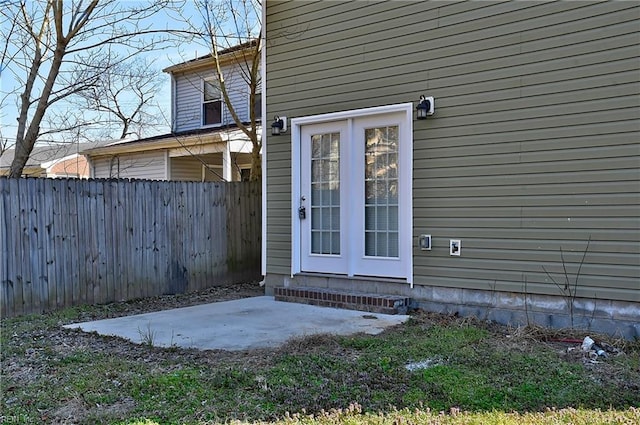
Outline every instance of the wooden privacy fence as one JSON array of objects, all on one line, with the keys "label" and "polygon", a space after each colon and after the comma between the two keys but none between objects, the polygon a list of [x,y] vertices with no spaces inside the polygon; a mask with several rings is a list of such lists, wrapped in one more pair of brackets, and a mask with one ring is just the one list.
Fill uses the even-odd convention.
[{"label": "wooden privacy fence", "polygon": [[260,278],[261,220],[261,183],[218,183],[106,180],[20,179],[0,178],[0,305],[2,317],[41,312],[74,305],[95,304],[152,296],[187,292],[227,283]]}]

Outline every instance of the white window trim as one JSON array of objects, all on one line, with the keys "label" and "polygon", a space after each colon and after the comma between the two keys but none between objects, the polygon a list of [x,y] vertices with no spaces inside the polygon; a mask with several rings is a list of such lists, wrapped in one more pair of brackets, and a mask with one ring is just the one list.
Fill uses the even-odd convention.
[{"label": "white window trim", "polygon": [[[217,79],[213,77],[206,77],[201,79],[201,93],[200,112],[201,118],[200,122],[201,124],[201,128],[213,128],[223,126],[225,120],[226,108],[222,93],[220,88],[218,88],[220,91],[221,113],[221,122],[213,124],[205,124],[204,122],[205,118],[204,114],[205,96],[205,82],[210,81],[214,83],[219,86]],[[212,102],[211,100],[206,103]]]},{"label": "white window trim", "polygon": [[[404,125],[408,126],[407,130],[413,139],[413,103],[408,103],[398,104],[329,113],[296,118],[292,118],[290,123],[291,131],[292,177],[291,219],[292,223],[291,277],[301,272],[301,227],[296,205],[301,195],[300,167],[301,155],[300,139],[302,126],[306,125],[343,120],[347,120],[382,114],[400,112],[405,114]],[[406,171],[408,175],[407,180],[409,184],[401,188],[406,207],[404,213],[398,218],[409,224],[407,234],[398,235],[401,241],[400,254],[407,256],[407,265],[404,271],[407,283],[413,287],[413,257],[412,252],[413,234],[412,198],[413,167],[409,166]],[[403,149],[400,159],[403,164],[413,164],[413,146],[408,149]]]}]

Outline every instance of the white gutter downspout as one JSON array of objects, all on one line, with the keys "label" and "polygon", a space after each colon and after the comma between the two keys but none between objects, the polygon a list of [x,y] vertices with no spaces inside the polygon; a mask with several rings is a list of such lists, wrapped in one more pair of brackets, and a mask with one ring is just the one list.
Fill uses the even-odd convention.
[{"label": "white gutter downspout", "polygon": [[266,71],[267,64],[266,61],[266,51],[267,47],[266,38],[266,1],[262,1],[262,18],[261,41],[261,81],[262,85],[261,110],[261,130],[262,152],[261,160],[262,172],[262,191],[261,236],[261,274],[266,277],[267,263],[267,171],[267,139],[265,129],[268,127],[266,119],[267,90]]},{"label": "white gutter downspout", "polygon": [[176,128],[177,118],[176,114],[177,110],[177,90],[176,86],[177,86],[174,74],[170,72],[171,80],[171,132],[177,132]]},{"label": "white gutter downspout", "polygon": [[171,175],[171,159],[168,150],[165,150],[165,180],[167,181],[171,180],[172,176]]}]

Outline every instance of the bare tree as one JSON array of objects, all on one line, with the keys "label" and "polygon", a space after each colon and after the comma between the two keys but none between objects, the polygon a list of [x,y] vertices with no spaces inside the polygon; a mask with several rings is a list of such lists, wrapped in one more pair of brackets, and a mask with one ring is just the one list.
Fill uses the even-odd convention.
[{"label": "bare tree", "polygon": [[5,151],[9,149],[9,144],[8,139],[3,138],[0,133],[0,158],[5,152]]},{"label": "bare tree", "polygon": [[[112,0],[65,1],[61,0],[31,1],[25,0],[5,1],[0,10],[2,20],[11,24],[4,25],[0,32],[6,43],[3,49],[3,73],[9,71],[18,84],[19,92],[17,103],[19,110],[15,143],[15,156],[11,166],[10,177],[19,177],[35,144],[43,134],[61,130],[57,127],[42,131],[41,126],[50,107],[74,95],[97,87],[105,73],[138,54],[162,47],[171,39],[169,29],[152,29],[149,19],[164,9],[178,6],[174,0],[154,0],[147,3]],[[62,124],[63,130],[72,130],[77,123],[70,122]]]},{"label": "bare tree", "polygon": [[160,89],[163,81],[163,76],[148,60],[138,57],[129,62],[117,64],[100,76],[95,86],[78,94],[83,101],[83,106],[89,110],[106,114],[106,121],[101,121],[110,128],[115,124],[120,130],[118,138],[122,139],[133,134],[140,138],[144,127],[160,123],[160,113],[158,105],[154,102],[154,98]]},{"label": "bare tree", "polygon": [[[203,28],[197,29],[210,51],[215,64],[215,72],[223,99],[228,110],[238,128],[245,134],[252,144],[250,181],[260,180],[262,175],[261,158],[262,141],[257,129],[256,102],[260,101],[257,95],[260,85],[261,33],[261,3],[257,0],[197,0],[196,3],[203,19]],[[242,77],[249,86],[249,122],[243,122],[230,98],[229,87],[227,87],[221,63],[221,52],[225,55],[235,55],[235,62],[239,67]]]}]

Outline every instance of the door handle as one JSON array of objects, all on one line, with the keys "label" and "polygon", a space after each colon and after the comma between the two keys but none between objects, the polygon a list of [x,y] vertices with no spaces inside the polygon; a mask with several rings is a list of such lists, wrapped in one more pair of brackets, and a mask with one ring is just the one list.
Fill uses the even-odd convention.
[{"label": "door handle", "polygon": [[305,196],[301,196],[300,201],[300,206],[298,209],[298,215],[300,220],[302,220],[306,218],[306,209],[303,203],[306,199]]}]

